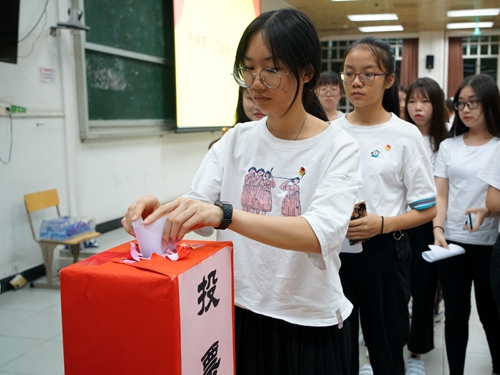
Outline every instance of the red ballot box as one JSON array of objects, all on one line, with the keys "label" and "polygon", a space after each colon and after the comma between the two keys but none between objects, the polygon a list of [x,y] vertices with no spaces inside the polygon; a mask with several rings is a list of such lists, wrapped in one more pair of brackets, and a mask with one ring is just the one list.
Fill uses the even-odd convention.
[{"label": "red ballot box", "polygon": [[177,261],[172,261],[153,254],[150,259],[131,264],[124,264],[121,259],[130,257],[130,242],[98,254],[62,269],[60,273],[63,343],[65,375],[127,375],[149,375],[234,374],[234,331],[232,242],[182,241],[190,245],[201,244],[205,245],[192,250],[188,256]]}]

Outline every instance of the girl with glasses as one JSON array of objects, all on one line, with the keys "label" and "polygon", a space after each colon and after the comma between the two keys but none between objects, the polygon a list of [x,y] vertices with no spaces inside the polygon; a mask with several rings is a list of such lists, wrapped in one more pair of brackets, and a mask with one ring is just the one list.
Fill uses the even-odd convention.
[{"label": "girl with glasses", "polygon": [[[218,240],[233,242],[236,351],[236,370],[237,374],[308,375],[350,374],[349,320],[352,306],[343,293],[339,275],[339,250],[347,229],[357,192],[360,186],[359,147],[354,139],[337,126],[330,124],[314,92],[319,77],[321,48],[318,36],[310,20],[298,10],[286,8],[264,13],[251,22],[244,32],[237,49],[233,75],[237,83],[246,89],[266,117],[256,122],[242,123],[231,129],[209,150],[195,176],[189,192],[184,196],[162,205],[155,196],[147,196],[132,204],[122,222],[125,229],[132,234],[132,222],[142,215],[148,223],[168,214],[163,237],[165,241],[178,242],[188,231],[201,229],[208,236],[216,227]],[[256,170],[268,171],[274,182],[266,192],[266,215],[244,211],[241,204],[246,175],[252,167]],[[288,191],[281,188],[286,181],[295,181],[297,198],[293,200],[294,207],[283,214],[282,210]],[[267,172],[245,187],[245,194],[256,194],[249,200],[258,200],[259,187]]]},{"label": "girl with glasses", "polygon": [[[424,354],[434,349],[434,316],[436,297],[438,290],[438,276],[436,263],[430,263],[424,260],[422,253],[429,250],[428,245],[434,243],[432,219],[426,223],[407,231],[411,244],[412,254],[410,268],[410,285],[412,300],[412,313],[410,334],[408,342],[408,349],[410,353],[410,357],[407,363],[408,374],[425,373],[425,365],[420,354]],[[443,91],[437,82],[430,78],[419,78],[413,82],[407,90],[406,102],[404,106],[405,118],[416,126],[423,137],[427,153],[433,166],[441,143],[448,135],[447,125],[448,115]]]},{"label": "girl with glasses", "polygon": [[377,38],[366,37],[349,46],[344,59],[341,77],[344,81],[344,90],[354,109],[343,118],[333,122],[334,126],[342,127],[360,143],[363,185],[358,194],[358,201],[366,201],[367,216],[350,221],[346,239],[357,241],[368,239],[360,244],[355,245],[358,249],[346,245],[341,256],[342,265],[340,274],[345,293],[354,306],[353,314],[349,321],[351,328],[351,342],[355,351],[352,357],[351,375],[358,374],[359,365],[358,328],[359,317],[371,364],[362,367],[360,374],[403,375],[405,370],[403,350],[408,338],[409,326],[408,304],[410,295],[408,274],[411,251],[408,238],[404,230],[429,222],[435,215],[435,189],[431,165],[420,133],[416,127],[398,117],[399,111],[398,87],[395,83],[395,59],[389,44]]},{"label": "girl with glasses", "polygon": [[470,299],[472,283],[474,287],[477,310],[485,331],[493,363],[493,374],[500,374],[500,321],[494,301],[491,287],[490,270],[492,248],[498,233],[499,217],[492,215],[485,205],[488,184],[477,177],[477,173],[485,164],[500,140],[500,93],[495,80],[489,75],[482,74],[465,78],[454,96],[455,116],[451,131],[453,137],[443,141],[439,150],[434,172],[438,196],[437,201],[438,212],[434,222],[434,232],[435,244],[447,248],[450,242],[465,248],[465,254],[438,261],[438,269],[445,305],[445,339],[450,375],[459,375],[464,373],[465,358],[468,339],[468,324],[471,307]]},{"label": "girl with glasses", "polygon": [[342,96],[342,82],[338,74],[332,71],[326,71],[321,73],[316,91],[318,98],[330,121],[335,120],[344,116],[344,113],[336,108]]}]

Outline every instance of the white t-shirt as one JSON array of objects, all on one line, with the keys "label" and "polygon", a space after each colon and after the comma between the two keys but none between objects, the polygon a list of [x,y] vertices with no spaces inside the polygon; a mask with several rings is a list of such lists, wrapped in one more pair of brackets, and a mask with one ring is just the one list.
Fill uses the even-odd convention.
[{"label": "white t-shirt", "polygon": [[433,167],[434,167],[435,161],[437,157],[437,151],[436,153],[433,149],[433,142],[431,142],[431,140],[430,136],[426,135],[427,136],[423,136],[423,139],[426,151],[429,158]]},{"label": "white t-shirt", "polygon": [[[338,315],[345,319],[351,314],[352,306],[343,293],[339,275],[340,264],[339,250],[346,233],[358,189],[361,185],[361,171],[359,165],[359,147],[355,140],[339,128],[331,125],[320,134],[309,139],[298,141],[287,141],[275,138],[266,127],[266,117],[258,121],[240,124],[229,130],[208,152],[197,172],[188,196],[208,202],[213,202],[218,199],[232,203],[234,208],[274,216],[295,216],[300,215],[306,219],[316,235],[321,246],[322,254],[317,254],[279,249],[248,239],[228,229],[217,232],[217,240],[232,241],[234,246],[235,300],[236,304],[260,314],[306,326],[329,326],[338,324]],[[264,178],[269,170],[273,178]]]},{"label": "white t-shirt", "polygon": [[409,123],[392,114],[390,120],[379,125],[365,126],[354,125],[348,121],[348,116],[335,121],[332,125],[337,125],[345,130],[359,142],[361,151],[361,160],[363,179],[363,186],[358,193],[358,200],[365,200],[368,212],[385,216],[395,216],[405,213],[409,205],[413,209],[421,210],[434,206],[436,202],[436,194],[431,164],[420,132],[415,125]]},{"label": "white t-shirt", "polygon": [[448,205],[445,223],[445,238],[456,242],[480,245],[493,245],[497,236],[498,218],[490,217],[486,218],[479,229],[475,232],[471,233],[462,228],[468,218],[465,213],[466,209],[473,207],[484,207],[488,184],[477,177],[478,171],[483,166],[500,139],[494,138],[484,145],[478,146],[468,146],[464,143],[463,134],[443,141],[440,146],[434,172],[435,176],[448,179]]},{"label": "white t-shirt", "polygon": [[[477,175],[477,177],[484,181],[495,188],[500,190],[500,142],[498,142],[496,147],[490,155],[489,159],[487,159]],[[500,232],[500,224],[499,222],[498,232]]]}]

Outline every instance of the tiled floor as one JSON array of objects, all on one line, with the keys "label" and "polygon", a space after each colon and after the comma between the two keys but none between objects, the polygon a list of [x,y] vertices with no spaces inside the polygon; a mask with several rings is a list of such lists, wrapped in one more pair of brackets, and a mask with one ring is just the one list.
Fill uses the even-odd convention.
[{"label": "tiled floor", "polygon": [[[62,333],[59,290],[53,290],[31,288],[26,286],[21,289],[0,294],[0,375],[64,375],[64,370],[62,344]],[[474,306],[470,322],[470,333],[466,363],[465,375],[491,375],[491,359],[482,327]],[[444,322],[440,321],[435,328],[435,349],[421,358],[426,362],[427,375],[449,375],[444,344]],[[115,231],[107,233],[99,239],[100,249],[107,249],[130,240],[130,236],[120,229]],[[361,365],[365,360],[365,351],[361,349],[360,360]]]}]

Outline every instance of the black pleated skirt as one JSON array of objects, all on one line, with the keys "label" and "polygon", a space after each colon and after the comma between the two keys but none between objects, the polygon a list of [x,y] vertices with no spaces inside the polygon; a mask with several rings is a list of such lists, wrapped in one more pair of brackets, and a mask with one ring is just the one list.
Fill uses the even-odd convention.
[{"label": "black pleated skirt", "polygon": [[285,321],[264,316],[235,306],[236,354],[236,375],[350,375],[351,351],[349,344],[349,324],[345,324],[340,330],[337,325],[324,327],[311,327],[292,324]]}]

